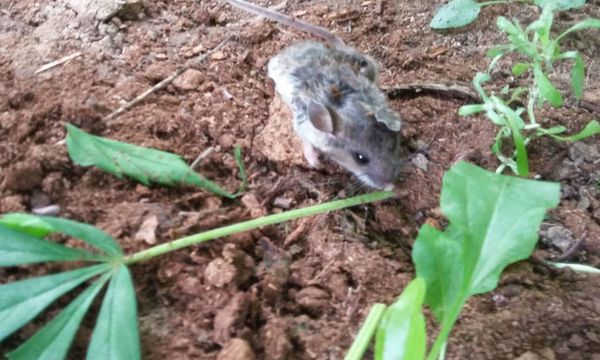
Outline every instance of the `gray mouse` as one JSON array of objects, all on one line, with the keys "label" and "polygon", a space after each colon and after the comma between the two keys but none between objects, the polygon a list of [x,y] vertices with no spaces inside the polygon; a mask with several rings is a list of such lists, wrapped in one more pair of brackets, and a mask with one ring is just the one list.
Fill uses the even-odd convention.
[{"label": "gray mouse", "polygon": [[[304,155],[312,167],[319,167],[319,154],[323,154],[354,174],[361,182],[373,188],[390,190],[394,188],[394,182],[400,171],[400,138],[401,118],[389,107],[385,94],[376,86],[377,70],[374,61],[335,39],[331,45],[313,41],[304,41],[290,46],[268,61],[268,75],[275,83],[275,89],[282,99],[292,111],[294,130],[304,144]],[[272,19],[271,12],[297,22],[298,21],[267,9],[240,0],[226,0],[231,4]],[[338,38],[321,28],[307,24],[311,29],[318,28],[328,34],[329,40]],[[278,18],[273,19],[286,23]]]}]

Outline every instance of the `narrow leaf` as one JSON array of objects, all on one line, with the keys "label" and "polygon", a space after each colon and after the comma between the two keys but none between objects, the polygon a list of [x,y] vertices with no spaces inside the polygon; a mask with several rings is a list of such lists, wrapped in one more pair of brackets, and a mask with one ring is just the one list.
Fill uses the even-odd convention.
[{"label": "narrow leaf", "polygon": [[420,278],[416,278],[409,283],[397,301],[386,310],[377,331],[375,349],[375,360],[415,360],[424,359],[426,350],[426,336],[425,319],[422,312],[422,306],[426,289],[426,284],[424,280]]},{"label": "narrow leaf", "polygon": [[549,80],[543,72],[540,63],[535,63],[533,69],[534,73],[535,81],[537,85],[541,99],[546,100],[554,107],[560,107],[563,103],[563,99],[560,93]]},{"label": "narrow leaf", "polygon": [[88,134],[72,125],[67,124],[68,133],[66,141],[69,155],[74,162],[82,166],[95,166],[120,178],[125,175],[134,179],[146,185],[153,183],[169,186],[184,184],[201,187],[218,195],[230,198],[235,198],[232,194],[224,190],[214,183],[201,177],[195,172],[177,155],[162,151],[142,147],[122,142],[111,140]]},{"label": "narrow leaf", "polygon": [[574,25],[561,34],[556,38],[556,41],[558,41],[562,38],[568,34],[572,32],[584,30],[593,28],[600,29],[600,19],[597,19],[591,18],[582,21]]},{"label": "narrow leaf", "polygon": [[474,21],[480,13],[480,5],[474,0],[453,0],[440,8],[437,12],[430,24],[430,27],[434,29],[444,29],[460,27],[468,24]]},{"label": "narrow leaf", "polygon": [[595,120],[591,120],[579,133],[569,136],[560,136],[556,134],[560,133],[565,131],[564,130],[559,132],[552,130],[556,128],[546,129],[539,129],[538,132],[550,136],[556,140],[561,141],[568,141],[572,142],[579,141],[584,139],[595,135],[600,134],[600,123]]},{"label": "narrow leaf", "polygon": [[69,291],[88,279],[109,269],[111,265],[105,264],[102,264],[93,266],[61,273],[34,278],[6,284],[0,285],[0,329],[0,342],[13,332],[21,327],[38,315],[39,313],[60,296]]},{"label": "narrow leaf", "polygon": [[103,231],[91,225],[61,218],[46,216],[40,216],[18,213],[4,215],[0,220],[0,222],[18,230],[31,233],[36,232],[44,237],[50,233],[62,233],[81,240],[109,255],[114,255],[118,256],[122,255],[122,251],[115,239]]},{"label": "narrow leaf", "polygon": [[370,342],[376,331],[386,309],[386,304],[376,303],[372,307],[367,316],[345,357],[344,360],[363,360],[365,352],[369,346]]},{"label": "narrow leaf", "polygon": [[581,56],[578,52],[575,58],[575,63],[572,69],[571,83],[576,98],[580,100],[583,96],[583,92],[585,73],[585,65]]},{"label": "narrow leaf", "polygon": [[468,116],[485,110],[485,106],[482,104],[470,104],[468,105],[464,105],[460,107],[458,112],[460,116]]},{"label": "narrow leaf", "polygon": [[32,359],[45,360],[64,359],[83,318],[93,301],[105,283],[109,280],[110,274],[107,273],[91,285],[74,300],[56,317],[33,336],[15,350],[8,354],[9,360],[27,360]]},{"label": "narrow leaf", "polygon": [[29,234],[17,231],[0,224],[0,267],[28,264],[50,261],[102,261],[106,259],[99,255],[93,254],[84,250],[68,248],[60,244],[40,239]]},{"label": "narrow leaf", "polygon": [[87,360],[120,359],[132,360],[141,359],[139,332],[137,318],[137,308],[135,296],[135,291],[129,271],[125,265],[121,265],[111,280],[101,308],[87,353]]}]

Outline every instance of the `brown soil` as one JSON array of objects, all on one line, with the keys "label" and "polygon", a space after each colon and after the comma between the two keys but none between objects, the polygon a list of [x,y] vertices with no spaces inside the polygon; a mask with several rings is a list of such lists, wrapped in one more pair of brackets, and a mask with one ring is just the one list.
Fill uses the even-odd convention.
[{"label": "brown soil", "polygon": [[[60,215],[99,226],[116,237],[128,254],[182,236],[245,219],[353,194],[357,188],[349,175],[335,169],[315,170],[307,168],[282,124],[269,121],[281,114],[264,71],[267,60],[287,45],[308,35],[255,18],[216,1],[148,1],[142,15],[98,22],[77,13],[65,1],[24,1],[0,1],[0,212],[25,211],[48,204],[60,205]],[[403,116],[407,153],[419,150],[421,169],[409,162],[402,178],[399,199],[245,233],[172,253],[132,268],[138,297],[144,359],[341,359],[373,302],[391,302],[415,273],[409,254],[417,230],[425,221],[443,223],[438,207],[441,177],[452,164],[463,158],[493,171],[497,164],[489,150],[495,130],[491,122],[479,117],[460,118],[456,110],[466,101],[434,92],[392,98],[393,107]],[[533,260],[509,267],[495,292],[473,298],[467,305],[450,339],[448,359],[600,359],[600,278],[550,270]],[[497,16],[517,17],[525,24],[538,15],[535,7],[517,4],[486,7],[475,23],[458,31],[434,32],[427,26],[440,1],[370,1],[318,3],[289,1],[283,11],[329,28],[380,63],[382,87],[419,82],[468,85],[476,71],[487,67],[486,49],[505,40],[494,24]],[[562,181],[564,199],[542,227],[543,238],[535,258],[563,258],[600,267],[600,167],[598,137],[575,147],[540,139],[531,145],[532,167],[542,179]],[[215,148],[197,170],[231,190],[238,186],[232,147],[242,145],[251,186],[241,201],[226,201],[195,189],[150,188],[91,169],[75,166],[67,157],[63,140],[67,121],[98,135],[177,153],[190,163],[209,146]],[[239,36],[199,66],[113,121],[102,121],[103,117],[200,53],[204,53],[232,33]],[[569,36],[564,47],[580,50],[587,63],[586,100],[600,105],[600,42],[597,31]],[[577,129],[599,114],[587,111],[570,99],[564,109],[545,111],[546,121]],[[587,16],[600,17],[600,1],[592,0],[582,9],[560,15],[557,26],[562,29]],[[0,345],[0,354],[14,348],[61,307],[65,301]],[[0,270],[3,283],[37,273],[62,270],[61,264]],[[94,320],[88,317],[72,349],[72,358],[82,358]],[[83,55],[38,75],[33,74],[41,65],[78,51]],[[552,78],[563,89],[568,90],[568,67],[558,67]],[[513,81],[505,70],[496,74],[501,83]],[[566,242],[552,242],[558,232]]]}]

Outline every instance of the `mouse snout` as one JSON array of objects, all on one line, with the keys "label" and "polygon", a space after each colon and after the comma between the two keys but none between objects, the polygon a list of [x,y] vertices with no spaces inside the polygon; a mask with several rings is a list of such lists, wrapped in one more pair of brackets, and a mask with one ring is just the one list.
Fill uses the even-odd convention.
[{"label": "mouse snout", "polygon": [[394,188],[394,184],[399,172],[394,166],[390,166],[388,167],[383,167],[378,171],[374,173],[369,176],[373,186],[374,187],[384,190],[391,190]]}]

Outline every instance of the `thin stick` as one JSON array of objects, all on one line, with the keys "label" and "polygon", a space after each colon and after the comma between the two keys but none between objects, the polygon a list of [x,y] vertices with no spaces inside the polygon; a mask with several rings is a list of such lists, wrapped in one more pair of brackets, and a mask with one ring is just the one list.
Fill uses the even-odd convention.
[{"label": "thin stick", "polygon": [[464,98],[464,99],[478,101],[479,97],[467,86],[458,84],[453,84],[449,85],[434,83],[416,83],[412,84],[407,84],[383,88],[381,89],[389,96],[393,98],[408,94],[410,95],[422,93],[438,93],[443,95]]},{"label": "thin stick", "polygon": [[62,64],[67,62],[82,55],[82,53],[81,52],[77,52],[46,64],[42,66],[34,72],[34,76],[40,73],[48,70]]},{"label": "thin stick", "polygon": [[201,63],[209,56],[217,51],[221,48],[234,37],[234,35],[230,35],[222,41],[217,46],[201,56],[185,65],[181,68],[177,70],[169,76],[133,99],[108,115],[102,120],[109,121],[117,117],[142,101],[151,94],[167,86],[175,79],[188,69]]},{"label": "thin stick", "polygon": [[203,151],[192,163],[190,166],[193,169],[195,169],[197,165],[211,153],[214,151],[214,147],[211,146]]}]

